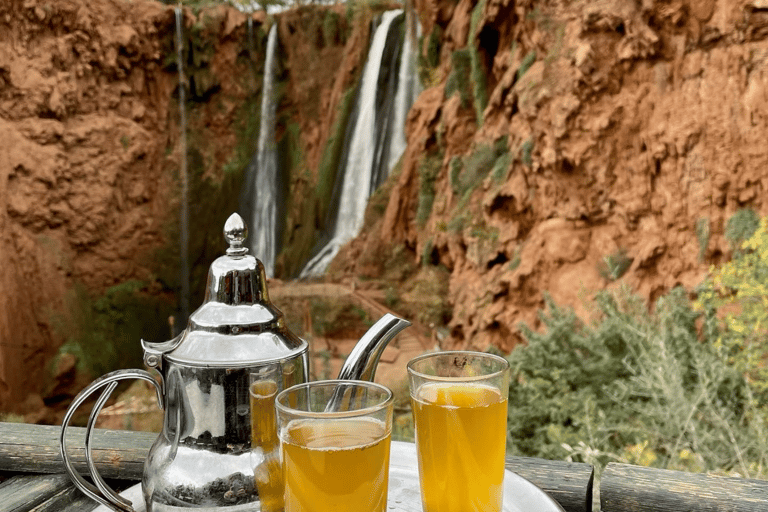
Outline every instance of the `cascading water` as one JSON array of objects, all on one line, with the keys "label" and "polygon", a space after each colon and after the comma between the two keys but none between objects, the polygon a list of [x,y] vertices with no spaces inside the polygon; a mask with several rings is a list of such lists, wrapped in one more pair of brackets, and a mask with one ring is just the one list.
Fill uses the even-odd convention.
[{"label": "cascading water", "polygon": [[415,42],[417,38],[417,29],[419,25],[416,21],[413,10],[408,9],[405,16],[403,48],[401,54],[398,75],[398,86],[394,101],[392,116],[393,120],[390,126],[390,133],[388,159],[386,168],[389,172],[396,164],[406,149],[405,124],[408,112],[419,93],[419,82],[416,78],[416,63]]},{"label": "cascading water", "polygon": [[377,128],[382,125],[382,120],[377,120],[376,106],[380,72],[388,35],[393,22],[403,11],[399,9],[385,12],[374,34],[364,69],[358,97],[358,108],[351,140],[348,147],[347,157],[339,171],[343,182],[331,240],[306,264],[299,277],[305,277],[322,274],[341,246],[358,234],[361,227],[368,199],[378,181],[374,173],[376,155],[381,153],[381,147],[377,147],[376,140],[385,138],[377,137]]},{"label": "cascading water", "polygon": [[178,95],[180,123],[179,147],[180,161],[180,171],[179,171],[181,190],[180,221],[180,264],[181,298],[180,302],[181,320],[178,325],[186,325],[186,321],[189,315],[190,301],[190,295],[189,241],[188,185],[187,154],[187,130],[186,107],[185,79],[183,61],[183,14],[181,4],[175,8],[175,40],[177,49],[178,87]]},{"label": "cascading water", "polygon": [[276,104],[274,96],[275,62],[277,43],[277,24],[273,24],[268,34],[262,92],[260,125],[257,149],[246,172],[246,178],[248,185],[244,199],[245,209],[249,211],[252,229],[251,244],[252,254],[264,264],[266,275],[270,277],[274,276],[274,265],[277,247],[277,233],[276,229],[278,185],[277,166],[277,153],[275,139],[275,122]]}]

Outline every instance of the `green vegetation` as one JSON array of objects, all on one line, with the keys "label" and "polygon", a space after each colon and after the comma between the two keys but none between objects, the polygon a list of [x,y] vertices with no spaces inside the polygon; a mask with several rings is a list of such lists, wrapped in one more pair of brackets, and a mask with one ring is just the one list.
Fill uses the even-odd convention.
[{"label": "green vegetation", "polygon": [[704,261],[710,238],[710,228],[709,219],[705,218],[698,218],[695,227],[695,232],[699,247],[698,258],[699,262]]},{"label": "green vegetation", "polygon": [[732,248],[737,248],[757,230],[760,220],[757,214],[752,209],[740,209],[729,219],[726,225],[724,235],[726,239],[730,242]]},{"label": "green vegetation", "polygon": [[516,74],[516,80],[520,80],[527,70],[532,66],[536,59],[536,50],[531,50],[522,60]]},{"label": "green vegetation", "polygon": [[[440,58],[441,43],[443,34],[441,27],[436,24],[428,37],[426,50],[418,53],[417,62],[417,73],[421,84],[424,88],[428,88],[437,85],[439,81],[437,74]],[[423,36],[419,38],[419,48],[424,48],[423,40]]]},{"label": "green vegetation", "polygon": [[310,313],[312,321],[312,329],[314,334],[322,337],[329,336],[337,332],[343,332],[352,328],[358,327],[362,324],[369,326],[374,324],[367,312],[358,306],[346,300],[329,301],[323,300],[313,300],[310,307]]},{"label": "green vegetation", "polygon": [[110,287],[101,297],[91,297],[82,285],[76,286],[67,296],[67,311],[62,313],[51,312],[53,328],[65,341],[58,352],[76,355],[79,369],[93,376],[97,376],[119,368],[141,367],[143,355],[139,340],[163,341],[172,338],[168,319],[172,312],[172,305],[146,292],[146,283],[133,280]]},{"label": "green vegetation", "polygon": [[621,248],[611,254],[606,255],[598,265],[598,272],[605,280],[614,281],[620,278],[629,268],[632,263],[633,259],[627,255],[626,249]]},{"label": "green vegetation", "polygon": [[590,326],[579,320],[572,310],[559,307],[546,297],[547,310],[539,315],[545,328],[537,332],[524,325],[520,327],[528,343],[515,349],[509,357],[514,372],[509,395],[509,450],[514,454],[589,462],[600,470],[607,462],[616,461],[692,471],[714,470],[754,477],[766,476],[768,469],[768,447],[766,402],[757,399],[743,373],[731,363],[715,340],[726,334],[713,315],[696,312],[682,289],[677,288],[657,301],[651,311],[641,299],[624,288],[599,293],[595,300],[597,320]]},{"label": "green vegetation", "polygon": [[468,47],[470,52],[471,72],[471,81],[473,88],[473,98],[476,115],[476,119],[478,127],[483,125],[483,113],[488,101],[486,75],[488,72],[481,61],[478,48],[474,43],[477,36],[479,22],[485,9],[486,0],[479,0],[473,9],[470,22],[469,41]]},{"label": "green vegetation", "polygon": [[451,71],[446,81],[445,90],[446,97],[450,97],[457,93],[459,94],[461,106],[466,109],[469,106],[471,98],[471,92],[469,89],[471,74],[471,63],[470,52],[466,47],[453,52],[451,56]]},{"label": "green vegetation", "polygon": [[341,16],[333,10],[325,10],[323,15],[322,24],[323,41],[325,46],[331,46],[339,42],[344,43],[346,39],[346,33],[341,28]]},{"label": "green vegetation", "polygon": [[[746,240],[741,243],[732,260],[718,268],[712,268],[708,279],[701,285],[696,305],[701,311],[711,315],[721,311],[724,328],[713,341],[731,366],[747,377],[753,397],[761,403],[768,401],[768,347],[766,340],[768,321],[768,218],[763,218],[759,223],[757,230]],[[743,214],[737,213],[733,218],[742,218]]]},{"label": "green vegetation", "polygon": [[330,203],[335,180],[343,150],[346,127],[354,104],[356,84],[351,84],[342,97],[337,108],[336,118],[326,143],[318,170],[317,187],[315,193],[319,203],[318,214],[319,219],[325,219]]},{"label": "green vegetation", "polygon": [[523,142],[520,148],[521,162],[530,168],[532,165],[532,156],[534,145],[534,140],[532,136],[530,138]]},{"label": "green vegetation", "polygon": [[419,188],[418,203],[416,215],[416,220],[419,226],[424,226],[431,212],[435,197],[435,183],[442,165],[442,154],[438,153],[432,153],[421,158],[418,169],[419,177]]},{"label": "green vegetation", "polygon": [[506,179],[510,167],[512,163],[512,156],[508,146],[508,137],[504,136],[495,142],[494,147],[495,152],[498,156],[490,172],[493,179],[497,184],[503,183]]},{"label": "green vegetation", "polygon": [[463,158],[453,157],[449,165],[449,178],[452,189],[456,195],[463,198],[470,193],[491,173],[495,181],[502,181],[505,177],[511,161],[506,138],[502,138],[493,145],[481,144],[475,147],[471,153]]}]

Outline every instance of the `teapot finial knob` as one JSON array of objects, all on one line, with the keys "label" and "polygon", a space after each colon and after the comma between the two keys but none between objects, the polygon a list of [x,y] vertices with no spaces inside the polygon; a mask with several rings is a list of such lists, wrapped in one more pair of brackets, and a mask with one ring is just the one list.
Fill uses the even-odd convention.
[{"label": "teapot finial knob", "polygon": [[242,245],[247,236],[248,230],[241,216],[234,212],[226,221],[224,227],[224,236],[230,247],[226,251],[227,255],[235,257],[244,255],[248,252],[247,248]]}]

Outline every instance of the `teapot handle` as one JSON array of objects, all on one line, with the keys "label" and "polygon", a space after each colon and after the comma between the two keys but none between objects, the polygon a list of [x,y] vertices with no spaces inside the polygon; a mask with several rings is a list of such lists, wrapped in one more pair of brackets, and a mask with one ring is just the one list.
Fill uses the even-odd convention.
[{"label": "teapot handle", "polygon": [[[75,486],[85,494],[110,509],[120,512],[135,512],[130,501],[120,496],[108,486],[99,474],[94,463],[91,450],[93,429],[97,417],[109,397],[120,381],[130,379],[140,379],[152,383],[156,388],[159,407],[164,410],[164,404],[162,390],[155,378],[148,371],[137,369],[130,370],[119,370],[111,372],[94,381],[77,395],[64,416],[60,437],[60,451],[66,469]],[[75,411],[92,393],[101,388],[106,388],[94,405],[87,424],[85,435],[85,456],[90,474],[96,486],[89,483],[78,473],[69,457],[66,447],[66,432],[70,421]]]}]

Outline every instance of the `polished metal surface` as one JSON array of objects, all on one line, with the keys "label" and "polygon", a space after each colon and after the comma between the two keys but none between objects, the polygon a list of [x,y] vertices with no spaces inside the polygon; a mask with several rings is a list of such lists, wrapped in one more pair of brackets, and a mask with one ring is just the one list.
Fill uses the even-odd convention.
[{"label": "polished metal surface", "polygon": [[[412,324],[408,321],[387,313],[375,324],[370,328],[355,346],[341,368],[338,378],[340,380],[362,380],[373,381],[379,360],[388,343],[402,330]],[[343,393],[340,388],[333,396],[326,407],[326,411],[333,411],[338,410],[343,399]]]},{"label": "polished metal surface", "polygon": [[163,359],[184,365],[208,367],[215,366],[226,368],[234,365],[249,366],[267,362],[276,362],[292,357],[298,357],[308,349],[307,343],[291,332],[286,326],[283,313],[270,302],[263,263],[251,255],[243,244],[247,236],[247,229],[239,215],[235,213],[230,216],[224,227],[224,236],[229,245],[226,254],[216,259],[212,264],[209,271],[204,302],[190,317],[187,328],[176,342],[167,347],[143,342],[144,347],[163,354]]},{"label": "polished metal surface", "polygon": [[[268,379],[277,392],[308,380],[309,372],[308,344],[287,328],[282,312],[270,302],[263,264],[248,253],[244,245],[247,229],[239,215],[233,214],[225,224],[224,235],[229,245],[226,254],[215,260],[210,267],[204,303],[190,316],[187,328],[176,338],[159,344],[142,340],[145,364],[159,372],[160,384],[145,370],[122,370],[103,377],[83,390],[68,411],[62,428],[61,449],[69,473],[76,485],[89,496],[115,511],[133,512],[132,504],[115,494],[103,481],[95,470],[88,445],[95,420],[118,380],[137,378],[151,381],[157,388],[160,404],[165,410],[162,431],[147,456],[142,483],[146,510],[152,512],[186,509],[232,511],[261,509],[256,483],[261,475],[252,468],[263,469],[275,458],[275,446],[252,445],[252,415],[249,388],[254,381]],[[359,342],[341,370],[340,378],[354,380],[373,380],[376,365],[387,343],[410,322],[386,314]],[[87,428],[86,455],[96,487],[86,482],[69,464],[64,443],[64,433],[75,409],[93,392],[103,387],[107,388],[92,411]]]}]

